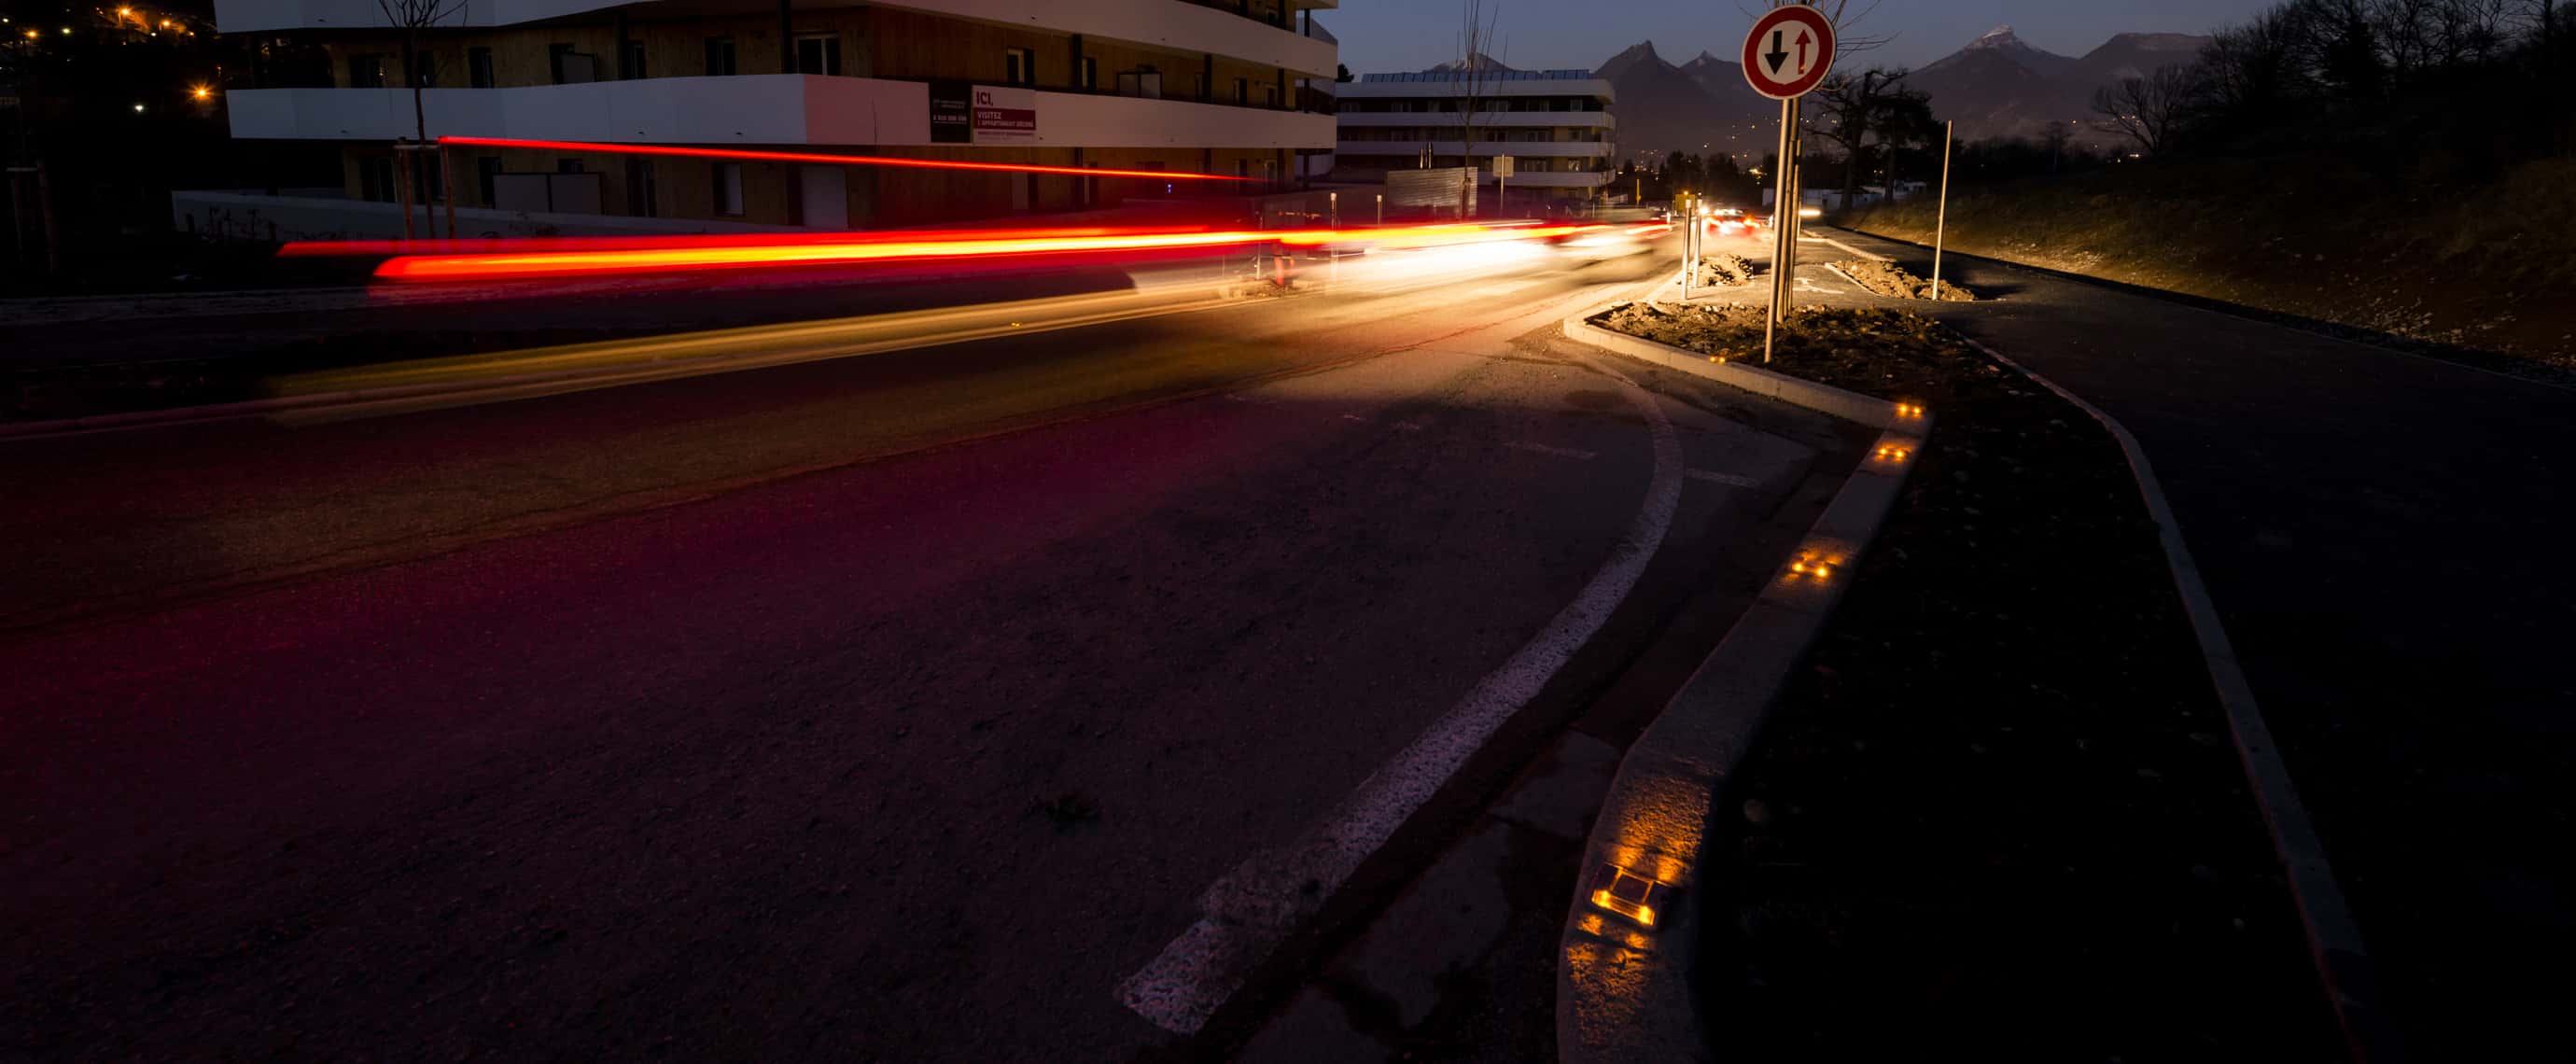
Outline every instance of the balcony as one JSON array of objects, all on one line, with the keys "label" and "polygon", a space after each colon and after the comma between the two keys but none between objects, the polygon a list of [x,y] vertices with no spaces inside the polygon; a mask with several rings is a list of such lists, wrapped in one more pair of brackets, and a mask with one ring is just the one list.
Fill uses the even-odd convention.
[{"label": "balcony", "polygon": [[[503,88],[423,90],[428,134],[630,143],[850,146],[930,145],[927,85],[917,82],[791,74],[649,79]],[[1323,149],[1335,138],[1332,116],[1115,96],[1037,92],[1038,146]],[[232,134],[237,139],[388,141],[414,135],[411,93],[399,88],[239,89],[226,94]]]},{"label": "balcony", "polygon": [[[1473,156],[1507,155],[1530,158],[1609,158],[1615,145],[1607,142],[1542,142],[1476,141]],[[1341,140],[1336,143],[1336,153],[1351,155],[1418,155],[1427,144],[1436,156],[1456,156],[1461,154],[1463,141],[1365,141]]]},{"label": "balcony", "polygon": [[[1499,112],[1479,114],[1473,123],[1479,129],[1579,128],[1607,130],[1616,127],[1614,114],[1603,111],[1585,112]],[[1339,124],[1344,128],[1420,128],[1443,127],[1453,130],[1460,128],[1462,115],[1452,112],[1345,112],[1338,115]]]},{"label": "balcony", "polygon": [[[1299,76],[1330,78],[1336,74],[1337,47],[1329,41],[1311,38],[1228,11],[1179,0],[1091,0],[1078,4],[1055,0],[897,0],[880,4],[977,21],[1154,45],[1188,52],[1214,54],[1257,64],[1284,68]],[[216,0],[217,24],[222,33],[327,28],[382,28],[389,24],[375,0]],[[688,8],[687,3],[644,3],[637,0],[465,0],[457,15],[441,23],[441,27],[480,28],[516,25],[632,6],[670,14]],[[794,8],[808,11],[861,6],[870,0],[795,0]],[[711,3],[707,11],[741,11]]]}]

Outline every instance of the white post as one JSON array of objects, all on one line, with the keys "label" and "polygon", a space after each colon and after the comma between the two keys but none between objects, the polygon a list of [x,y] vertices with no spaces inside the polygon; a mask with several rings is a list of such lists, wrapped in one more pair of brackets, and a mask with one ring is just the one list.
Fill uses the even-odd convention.
[{"label": "white post", "polygon": [[1376,210],[1376,225],[1383,229],[1383,194],[1375,194]]},{"label": "white post", "polygon": [[1946,201],[1952,149],[1952,136],[1955,122],[1945,123],[1944,154],[1941,178],[1941,186],[1936,214],[1936,243],[1931,285],[1931,298],[1937,302],[1940,298],[1942,254],[1946,228]]}]

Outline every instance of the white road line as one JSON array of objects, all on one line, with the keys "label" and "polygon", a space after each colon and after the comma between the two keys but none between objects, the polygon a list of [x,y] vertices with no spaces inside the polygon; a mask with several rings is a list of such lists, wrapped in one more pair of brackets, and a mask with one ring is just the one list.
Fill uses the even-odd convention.
[{"label": "white road line", "polygon": [[1892,261],[1889,257],[1861,250],[1839,241],[1826,238],[1806,236],[1802,235],[1801,240],[1821,243],[1836,247],[1855,255],[1865,258],[1883,262]]},{"label": "white road line", "polygon": [[1760,487],[1761,482],[1756,478],[1729,473],[1701,470],[1689,470],[1684,474],[1688,479],[1737,487],[1750,488]]},{"label": "white road line", "polygon": [[1199,901],[1203,916],[1118,988],[1123,1004],[1164,1030],[1193,1034],[1240,988],[1245,977],[1306,920],[1510,718],[1517,713],[1601,626],[1633,589],[1670,530],[1680,498],[1683,466],[1677,434],[1655,397],[1615,370],[1595,360],[1590,365],[1612,378],[1648,420],[1654,459],[1653,473],[1640,509],[1628,530],[1586,586],[1546,627],[1389,762],[1379,768],[1326,819],[1288,847],[1259,852],[1208,888]]},{"label": "white road line", "polygon": [[1568,448],[1557,447],[1528,441],[1516,441],[1505,444],[1507,448],[1527,452],[1588,461],[1599,456],[1597,452]]}]

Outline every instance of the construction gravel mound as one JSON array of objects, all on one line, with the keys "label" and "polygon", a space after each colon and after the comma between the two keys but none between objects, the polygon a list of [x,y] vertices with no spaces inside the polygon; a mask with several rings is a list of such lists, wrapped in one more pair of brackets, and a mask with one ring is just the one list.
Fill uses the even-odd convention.
[{"label": "construction gravel mound", "polygon": [[[1833,263],[1834,267],[1874,294],[1888,298],[1918,300],[1931,298],[1931,283],[1891,263],[1873,260],[1851,259]],[[1946,280],[1941,286],[1940,301],[1974,302],[1978,297],[1970,290]]]},{"label": "construction gravel mound", "polygon": [[1734,287],[1749,284],[1755,275],[1755,266],[1748,260],[1732,254],[1719,253],[1705,256],[1701,259],[1698,275],[1692,279],[1693,287]]}]

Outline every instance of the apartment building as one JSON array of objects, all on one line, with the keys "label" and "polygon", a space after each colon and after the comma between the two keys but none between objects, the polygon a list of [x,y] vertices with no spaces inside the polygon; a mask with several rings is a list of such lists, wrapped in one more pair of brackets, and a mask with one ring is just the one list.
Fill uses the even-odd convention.
[{"label": "apartment building", "polygon": [[1520,71],[1489,69],[1470,75],[1455,71],[1368,74],[1339,87],[1335,177],[1341,180],[1380,181],[1387,170],[1475,165],[1491,188],[1494,156],[1510,156],[1515,162],[1507,186],[1515,200],[1526,194],[1552,199],[1590,199],[1611,180],[1615,155],[1614,92],[1609,82],[1583,70]]},{"label": "apartment building", "polygon": [[[1333,120],[1300,85],[1335,76],[1338,49],[1310,18],[1339,0],[470,0],[423,34],[411,58],[376,0],[216,0],[218,30],[293,42],[328,60],[259,72],[260,84],[226,92],[234,138],[342,141],[341,172],[313,181],[352,203],[392,201],[397,193],[395,140],[415,135],[414,101],[406,79],[418,79],[427,135],[874,157],[1054,168],[1059,172],[1003,172],[671,156],[520,146],[452,147],[444,168],[474,231],[490,231],[493,210],[548,220],[547,231],[598,232],[783,227],[883,227],[1112,206],[1125,199],[1191,191],[1185,182],[1061,173],[1087,169],[1212,174],[1256,179],[1224,190],[1249,192],[1294,180],[1300,156],[1332,150]],[[439,167],[423,162],[420,183],[440,185]]]}]

